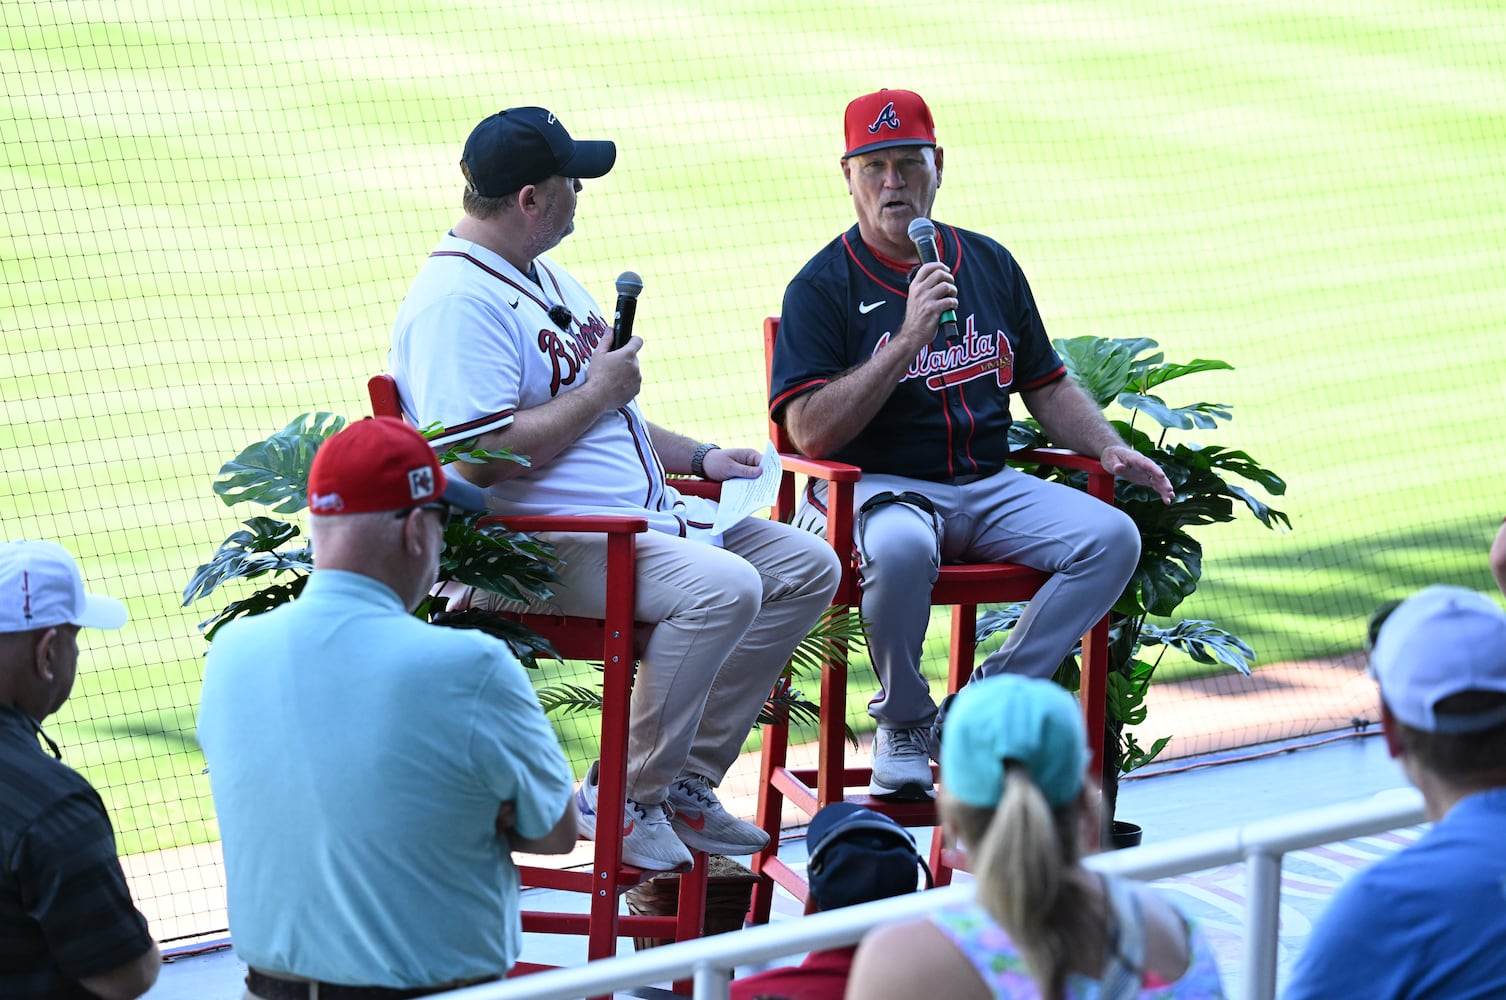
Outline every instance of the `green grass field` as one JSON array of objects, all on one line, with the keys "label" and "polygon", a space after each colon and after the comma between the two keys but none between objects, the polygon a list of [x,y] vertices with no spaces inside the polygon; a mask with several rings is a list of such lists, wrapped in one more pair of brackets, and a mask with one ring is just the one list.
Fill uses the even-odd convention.
[{"label": "green grass field", "polygon": [[999,237],[1023,262],[1052,335],[1154,336],[1174,359],[1223,358],[1237,371],[1200,376],[1186,391],[1234,405],[1235,421],[1206,440],[1245,449],[1288,479],[1289,535],[1242,523],[1208,528],[1205,586],[1182,610],[1216,620],[1252,641],[1264,662],[1334,655],[1357,647],[1365,615],[1377,601],[1442,578],[1485,588],[1484,550],[1506,506],[1501,449],[1506,359],[1506,268],[1500,236],[1506,216],[1506,20],[1488,3],[1106,2],[1021,4],[642,4],[569,0],[542,6],[406,1],[3,4],[1,311],[0,521],[7,537],[55,537],[81,557],[90,585],[127,600],[134,620],[122,633],[88,635],[77,694],[48,727],[108,798],[126,853],[198,841],[216,835],[193,724],[204,645],[195,628],[214,608],[178,606],[190,573],[249,510],[226,510],[208,491],[219,464],[305,410],[364,413],[364,377],[383,368],[391,318],[424,254],[459,212],[459,148],[473,123],[501,106],[539,103],[556,111],[576,136],[615,139],[619,166],[583,191],[576,234],[555,253],[609,305],[619,270],[645,276],[636,329],[646,337],[644,406],[659,422],[708,439],[757,443],[764,435],[760,325],[801,263],[852,220],[838,166],[845,101],[878,86],[914,87],[932,103],[947,161],[936,216]]}]

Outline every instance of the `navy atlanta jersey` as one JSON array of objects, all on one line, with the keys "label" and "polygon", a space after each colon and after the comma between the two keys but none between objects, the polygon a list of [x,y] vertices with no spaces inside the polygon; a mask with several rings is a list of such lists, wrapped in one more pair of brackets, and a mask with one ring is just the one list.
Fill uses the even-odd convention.
[{"label": "navy atlanta jersey", "polygon": [[[858,437],[828,457],[862,467],[865,471],[936,481],[993,474],[1003,467],[1009,451],[1010,393],[1041,387],[1065,375],[1065,367],[1047,337],[1025,275],[1009,251],[986,236],[938,224],[938,251],[958,286],[958,336],[950,342],[940,334],[915,357],[888,400]],[[904,323],[909,275],[914,266],[878,257],[862,240],[856,225],[816,254],[787,287],[772,367],[769,411],[780,422],[791,399],[820,388],[873,356]]]}]

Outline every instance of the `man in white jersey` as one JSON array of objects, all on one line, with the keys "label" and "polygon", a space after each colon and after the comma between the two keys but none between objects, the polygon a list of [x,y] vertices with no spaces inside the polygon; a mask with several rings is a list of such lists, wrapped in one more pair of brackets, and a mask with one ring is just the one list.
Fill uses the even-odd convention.
[{"label": "man in white jersey", "polygon": [[[833,551],[813,534],[760,518],[747,518],[714,538],[715,502],[681,494],[665,481],[666,472],[721,480],[758,475],[761,452],[697,442],[646,421],[635,400],[641,385],[638,336],[613,352],[607,315],[588,292],[545,253],[571,232],[582,179],[604,176],[616,160],[610,141],[574,141],[555,116],[540,107],[501,110],[475,126],[461,159],[464,214],[429,256],[398,312],[389,359],[406,415],[420,426],[443,425],[435,446],[467,442],[529,457],[527,466],[505,460],[452,467],[490,492],[494,508],[503,513],[619,514],[646,517],[652,530],[638,539],[637,621],[654,623],[635,682],[631,708],[626,812],[623,847],[625,862],[652,870],[684,870],[691,864],[690,848],[728,855],[753,854],[768,842],[761,829],[728,813],[714,795],[790,654],[831,600],[841,571]],[[546,534],[561,558],[562,582],[543,611],[599,618],[605,611],[605,541],[599,534]],[[595,836],[598,768],[593,764],[577,794],[583,831]],[[493,594],[483,596],[485,607],[514,607]]]}]

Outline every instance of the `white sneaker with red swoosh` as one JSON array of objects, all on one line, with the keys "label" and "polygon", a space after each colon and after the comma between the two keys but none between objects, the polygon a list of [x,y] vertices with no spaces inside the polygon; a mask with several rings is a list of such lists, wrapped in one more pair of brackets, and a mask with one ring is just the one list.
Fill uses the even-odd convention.
[{"label": "white sneaker with red swoosh", "polygon": [[768,835],[755,825],[732,815],[722,805],[711,787],[709,779],[699,775],[687,774],[680,777],[671,785],[668,796],[673,830],[688,847],[705,852],[726,855],[749,855],[762,850],[768,843]]},{"label": "white sneaker with red swoosh", "polygon": [[[693,866],[693,856],[671,827],[665,804],[647,805],[627,799],[623,821],[622,859],[625,864],[652,871],[689,871]],[[599,762],[593,762],[576,795],[581,835],[587,839],[596,839],[599,766]]]}]

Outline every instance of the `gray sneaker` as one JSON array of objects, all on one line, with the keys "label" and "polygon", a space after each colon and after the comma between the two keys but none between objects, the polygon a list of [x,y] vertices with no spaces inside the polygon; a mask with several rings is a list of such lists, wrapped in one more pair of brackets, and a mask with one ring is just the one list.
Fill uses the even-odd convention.
[{"label": "gray sneaker", "polygon": [[929,759],[930,731],[929,726],[903,729],[878,728],[873,743],[873,764],[869,791],[872,796],[908,801],[923,801],[934,798],[934,785]]},{"label": "gray sneaker", "polygon": [[669,788],[667,803],[670,807],[672,828],[685,845],[695,850],[724,855],[745,855],[759,852],[768,844],[769,836],[758,826],[730,814],[718,799],[707,778],[699,775],[688,774],[680,777]]},{"label": "gray sneaker", "polygon": [[[652,871],[689,871],[693,866],[693,856],[672,828],[665,804],[645,805],[628,798],[622,823],[622,859],[625,864]],[[599,761],[592,764],[576,795],[581,835],[587,839],[596,839],[599,816],[597,810],[599,774]]]}]

